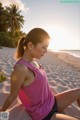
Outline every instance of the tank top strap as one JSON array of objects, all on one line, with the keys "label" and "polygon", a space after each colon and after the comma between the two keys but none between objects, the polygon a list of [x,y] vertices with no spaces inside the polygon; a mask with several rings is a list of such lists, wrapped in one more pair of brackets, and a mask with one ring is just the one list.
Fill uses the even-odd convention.
[{"label": "tank top strap", "polygon": [[17,64],[23,64],[27,67],[35,72],[38,72],[41,67],[39,64],[40,68],[39,69],[34,66],[29,62],[23,59],[19,59],[21,60],[17,61],[14,67],[15,68]]}]

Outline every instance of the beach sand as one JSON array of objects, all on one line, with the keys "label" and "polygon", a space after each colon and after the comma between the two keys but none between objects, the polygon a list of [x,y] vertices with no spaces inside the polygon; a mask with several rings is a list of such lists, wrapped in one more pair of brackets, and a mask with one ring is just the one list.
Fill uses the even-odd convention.
[{"label": "beach sand", "polygon": [[55,54],[57,55],[57,57],[71,65],[78,70],[80,70],[80,58],[78,57],[76,57],[67,53],[63,53],[59,52]]},{"label": "beach sand", "polygon": [[[57,53],[49,51],[48,52],[42,59],[38,61],[42,66],[45,70],[47,74],[49,82],[51,88],[55,95],[56,94],[62,92],[66,90],[69,90],[75,88],[80,88],[80,59],[78,58],[76,58],[71,55],[63,53]],[[7,78],[7,80],[2,83],[0,83],[0,105],[1,107],[9,93],[10,91],[10,75],[13,69],[15,62],[16,62],[13,57],[15,50],[15,48],[11,48],[3,47],[3,49],[0,49],[0,68],[5,74]],[[10,112],[9,119],[10,120],[31,120],[30,116],[27,113],[20,100],[19,97],[17,97],[10,107],[6,110]],[[72,104],[63,111],[64,115],[66,112],[66,114],[77,117],[80,119],[80,109],[78,107],[76,102],[75,102]]]}]

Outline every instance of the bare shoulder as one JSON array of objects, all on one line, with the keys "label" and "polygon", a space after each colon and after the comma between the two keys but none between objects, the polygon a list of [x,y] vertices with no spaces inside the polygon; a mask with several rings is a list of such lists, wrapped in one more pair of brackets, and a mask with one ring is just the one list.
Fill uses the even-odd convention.
[{"label": "bare shoulder", "polygon": [[[17,64],[13,71],[12,70],[11,76],[12,80],[16,77],[17,78],[19,79],[19,82],[21,78],[24,78],[25,79],[27,75],[28,71],[28,69],[25,65],[21,64]],[[14,76],[15,76],[15,77],[14,77]]]},{"label": "bare shoulder", "polygon": [[28,71],[27,65],[26,67],[24,64],[17,64],[14,70],[26,72]]},{"label": "bare shoulder", "polygon": [[19,90],[23,84],[24,81],[27,75],[28,68],[24,65],[23,64],[20,64],[16,65],[16,66],[12,72],[11,75],[11,89],[10,94],[14,96],[17,96],[19,91]]}]

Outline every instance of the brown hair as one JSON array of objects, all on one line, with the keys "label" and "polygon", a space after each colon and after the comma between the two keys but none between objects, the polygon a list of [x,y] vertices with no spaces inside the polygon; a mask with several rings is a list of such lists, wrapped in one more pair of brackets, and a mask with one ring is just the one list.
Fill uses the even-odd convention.
[{"label": "brown hair", "polygon": [[37,43],[39,43],[43,41],[42,37],[43,38],[44,38],[50,39],[50,37],[48,33],[44,30],[41,28],[35,28],[33,29],[28,33],[26,37],[23,37],[23,38],[19,40],[18,44],[15,58],[17,59],[22,57],[24,53],[24,47],[27,47],[28,42],[32,42],[36,47]]}]

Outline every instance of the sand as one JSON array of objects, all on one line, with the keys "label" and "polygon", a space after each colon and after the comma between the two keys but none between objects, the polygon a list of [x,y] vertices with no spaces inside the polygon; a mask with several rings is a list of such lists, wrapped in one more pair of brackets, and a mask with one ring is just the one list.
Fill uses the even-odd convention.
[{"label": "sand", "polygon": [[80,58],[78,57],[76,57],[67,53],[63,53],[59,52],[55,54],[57,55],[57,57],[71,65],[78,70],[80,70]]},{"label": "sand", "polygon": [[[75,88],[80,88],[80,59],[79,59],[68,54],[62,53],[57,53],[49,51],[48,52],[42,59],[38,61],[44,68],[47,74],[50,86],[52,90],[55,94],[62,92],[66,90],[69,90]],[[7,80],[2,83],[0,83],[0,105],[1,107],[9,93],[10,91],[10,75],[13,69],[13,67],[16,61],[15,61],[13,57],[15,50],[15,48],[11,48],[3,47],[3,49],[0,49],[0,68],[5,74],[7,78]],[[17,97],[10,107],[6,110],[10,112],[9,120],[31,120],[30,116],[27,113],[23,105],[22,105],[20,100],[19,97]],[[63,112],[65,115],[65,113],[72,116],[78,117],[80,120],[80,109],[78,107],[76,102],[73,103],[73,104],[66,108]]]}]

